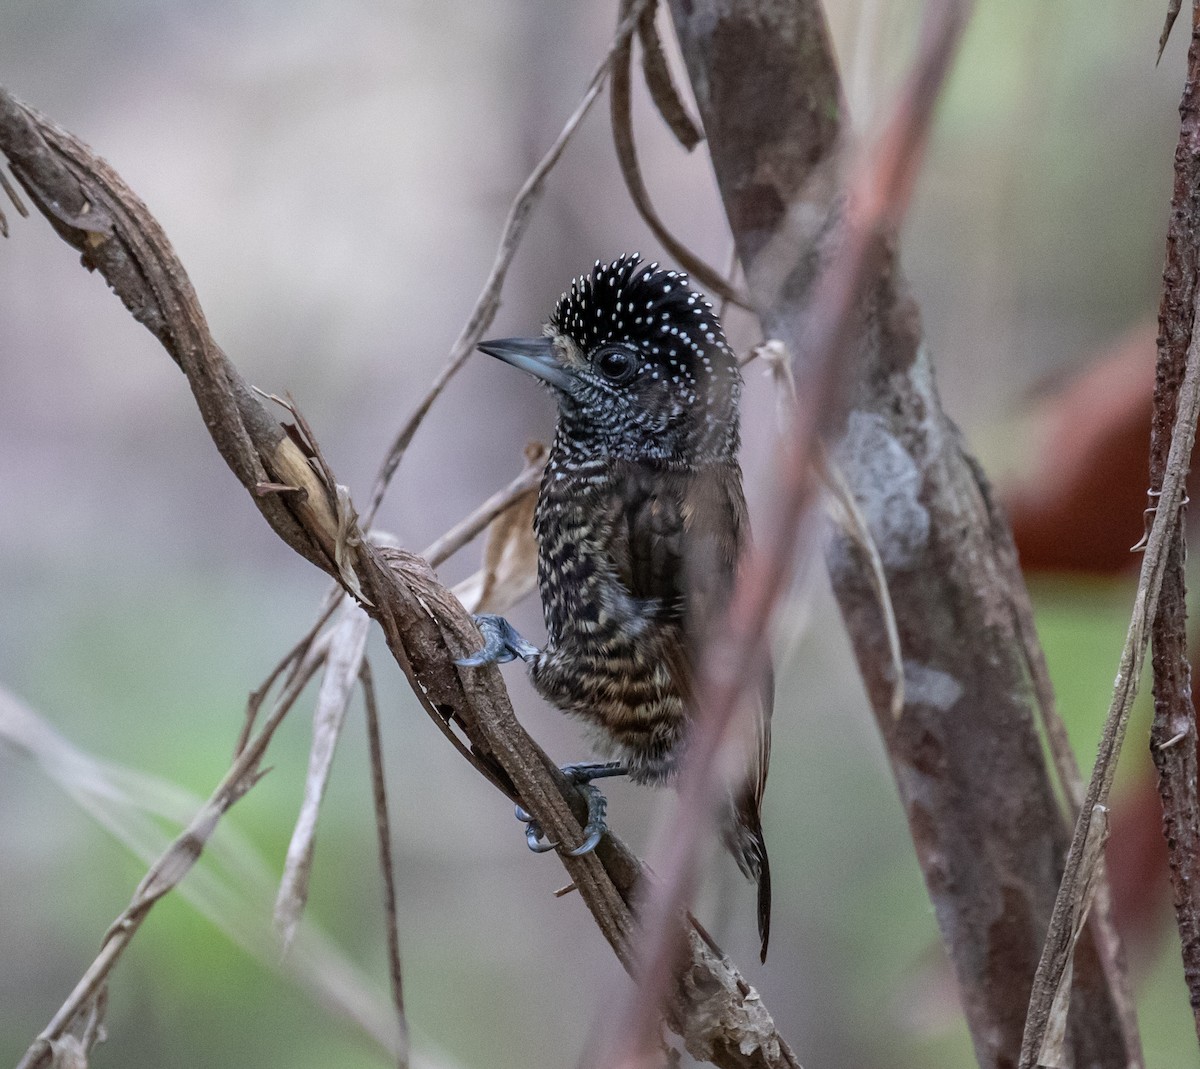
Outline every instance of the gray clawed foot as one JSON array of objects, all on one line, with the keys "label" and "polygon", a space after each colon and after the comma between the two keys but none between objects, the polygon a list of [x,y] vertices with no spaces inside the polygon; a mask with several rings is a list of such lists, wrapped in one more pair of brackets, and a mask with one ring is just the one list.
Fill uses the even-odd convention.
[{"label": "gray clawed foot", "polygon": [[556,849],[557,844],[545,839],[540,823],[518,804],[515,808],[515,815],[517,819],[525,824],[525,836],[527,844],[530,850],[537,853],[543,853]]},{"label": "gray clawed foot", "polygon": [[484,646],[473,654],[457,659],[455,664],[465,667],[476,667],[496,663],[505,663],[519,658],[529,663],[540,653],[539,649],[524,639],[504,617],[494,614],[479,614],[473,618],[484,639]]},{"label": "gray clawed foot", "polygon": [[[606,820],[607,800],[601,791],[591,784],[590,780],[628,774],[628,768],[618,761],[601,764],[581,764],[564,766],[561,771],[572,782],[584,791],[588,808],[583,841],[578,846],[565,852],[570,856],[582,856],[594,850],[607,830]],[[541,853],[558,848],[558,844],[545,839],[541,825],[523,807],[517,806],[515,810],[516,818],[526,824],[525,833],[527,844],[531,850]]]}]

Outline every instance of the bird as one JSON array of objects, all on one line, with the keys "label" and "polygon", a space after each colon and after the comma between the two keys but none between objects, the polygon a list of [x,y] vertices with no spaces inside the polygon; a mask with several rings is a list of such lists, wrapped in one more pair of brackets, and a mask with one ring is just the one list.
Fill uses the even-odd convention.
[{"label": "bird", "polygon": [[[667,784],[676,776],[693,726],[699,644],[720,620],[750,536],[739,462],[741,371],[710,300],[690,287],[687,274],[644,262],[636,253],[597,263],[562,294],[540,336],[480,342],[479,350],[528,373],[550,389],[557,399],[557,425],[539,489],[534,525],[538,551],[538,582],[548,640],[539,650],[500,615],[476,616],[485,647],[457,662],[465,667],[522,659],[537,692],[552,705],[585,722],[597,751],[613,761],[565,766],[564,773],[589,793],[589,820],[576,855],[594,848],[605,831],[606,802],[591,780],[623,774],[639,784]],[[769,668],[763,681],[743,776],[730,790],[721,820],[724,841],[744,875],[756,882],[760,956],[765,963],[770,930],[771,882],[761,814],[770,753],[771,682]],[[550,850],[536,821],[518,807],[531,849]]]}]

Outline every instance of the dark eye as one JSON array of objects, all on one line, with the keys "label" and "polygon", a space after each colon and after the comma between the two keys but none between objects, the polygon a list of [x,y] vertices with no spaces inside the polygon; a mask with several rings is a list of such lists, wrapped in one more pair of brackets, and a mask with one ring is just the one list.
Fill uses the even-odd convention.
[{"label": "dark eye", "polygon": [[635,374],[638,366],[637,357],[628,350],[622,347],[614,347],[601,350],[595,357],[594,365],[606,379],[615,384],[622,384],[629,381]]}]

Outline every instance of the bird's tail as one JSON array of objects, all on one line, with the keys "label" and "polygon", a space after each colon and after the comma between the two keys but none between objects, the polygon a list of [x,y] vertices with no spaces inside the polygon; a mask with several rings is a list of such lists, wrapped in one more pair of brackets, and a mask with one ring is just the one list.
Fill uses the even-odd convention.
[{"label": "bird's tail", "polygon": [[760,960],[765,963],[769,943],[771,910],[771,878],[769,861],[757,802],[752,792],[746,791],[732,807],[725,825],[726,844],[744,875],[757,882],[757,920],[760,939]]}]

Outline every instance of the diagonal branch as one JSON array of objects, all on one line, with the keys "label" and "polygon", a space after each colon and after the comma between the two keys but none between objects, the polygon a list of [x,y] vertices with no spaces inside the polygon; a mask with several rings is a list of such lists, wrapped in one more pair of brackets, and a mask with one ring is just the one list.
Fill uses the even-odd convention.
[{"label": "diagonal branch", "polygon": [[[458,671],[453,659],[478,645],[479,635],[459,603],[439,584],[423,560],[406,551],[381,549],[360,535],[346,493],[309,460],[317,457],[313,442],[289,433],[268,413],[212,338],[186,274],[157,223],[115,172],[74,138],[0,90],[0,146],[19,182],[63,239],[82,253],[85,265],[98,270],[134,315],[155,334],[186,375],[213,441],[270,525],[288,545],[346,586],[351,578],[369,602],[368,612],[382,628],[388,647],[426,711],[495,786],[521,802],[557,842],[580,842],[584,800],[516,721],[498,671]],[[671,1020],[689,1048],[723,1066],[766,1067],[796,1064],[764,1005],[733,966],[693,931],[688,939],[689,964]],[[629,901],[642,870],[639,861],[614,837],[607,837],[596,852],[580,858],[562,857],[572,881],[623,965],[630,965],[632,925]],[[266,484],[287,487],[291,492],[258,493]],[[246,760],[257,751],[253,744],[242,755]]]}]

